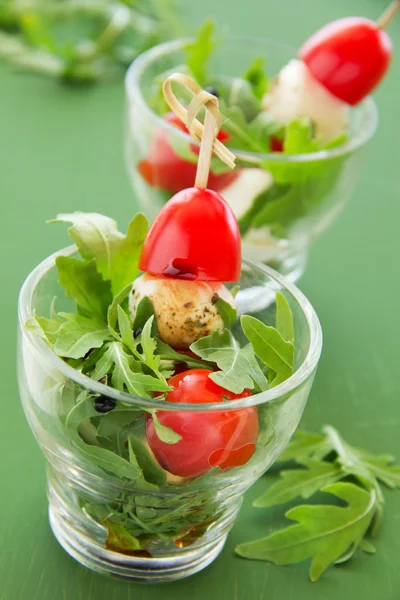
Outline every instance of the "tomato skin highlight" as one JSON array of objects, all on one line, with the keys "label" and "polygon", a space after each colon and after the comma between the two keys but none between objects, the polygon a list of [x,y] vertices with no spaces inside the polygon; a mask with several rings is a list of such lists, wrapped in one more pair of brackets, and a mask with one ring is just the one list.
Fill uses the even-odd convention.
[{"label": "tomato skin highlight", "polygon": [[337,98],[350,105],[356,105],[368,95],[379,83],[385,74],[390,64],[392,47],[391,40],[386,32],[378,27],[376,23],[368,19],[359,17],[348,17],[336,20],[317,31],[299,50],[299,55],[316,79]]},{"label": "tomato skin highlight", "polygon": [[161,210],[154,221],[146,237],[139,262],[140,270],[158,276],[172,277],[191,280],[223,282],[240,280],[241,260],[241,245],[239,228],[235,216],[226,201],[217,193],[209,189],[203,190],[193,187],[184,190],[175,195]]},{"label": "tomato skin highlight", "polygon": [[[196,174],[197,164],[188,161],[178,155],[172,147],[168,139],[168,133],[161,129],[157,129],[154,134],[149,149],[148,158],[140,162],[137,167],[139,172],[147,183],[153,187],[176,193],[182,190],[193,186]],[[211,170],[209,175],[208,188],[218,192],[229,186],[238,176],[239,170],[216,174]],[[163,119],[182,131],[188,133],[186,126],[174,113],[168,113]],[[223,144],[231,137],[228,133],[222,130],[217,137]],[[199,147],[194,144],[190,146],[192,153],[199,154]]]},{"label": "tomato skin highlight", "polygon": [[[162,424],[171,428],[183,437],[177,444],[166,444],[157,437],[151,415],[147,415],[146,428],[147,440],[151,449],[160,465],[171,473],[183,477],[196,477],[209,471],[212,467],[229,468],[244,465],[254,453],[259,427],[257,406],[235,410],[199,412],[157,410],[157,416]],[[233,394],[214,383],[209,377],[210,371],[202,369],[192,369],[171,378],[167,383],[173,390],[166,395],[166,402],[185,403],[207,403],[233,400],[250,396],[252,391],[246,389],[240,394]]]}]

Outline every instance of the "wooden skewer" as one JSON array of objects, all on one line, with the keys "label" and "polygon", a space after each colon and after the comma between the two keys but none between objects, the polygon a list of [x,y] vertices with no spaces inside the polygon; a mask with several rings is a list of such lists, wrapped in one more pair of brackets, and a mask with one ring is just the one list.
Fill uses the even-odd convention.
[{"label": "wooden skewer", "polygon": [[[217,98],[211,94],[201,89],[195,81],[185,74],[174,73],[165,80],[163,86],[163,93],[166,101],[175,114],[184,122],[195,141],[200,142],[200,151],[195,182],[195,187],[204,190],[207,186],[212,156],[213,152],[232,170],[235,166],[235,157],[216,137],[219,131],[222,121]],[[172,82],[177,82],[185,86],[194,96],[187,109],[178,101],[171,87]],[[206,111],[204,126],[196,117],[203,105]]]},{"label": "wooden skewer", "polygon": [[382,29],[386,28],[389,23],[400,9],[400,0],[394,0],[388,7],[377,21],[378,28]]}]

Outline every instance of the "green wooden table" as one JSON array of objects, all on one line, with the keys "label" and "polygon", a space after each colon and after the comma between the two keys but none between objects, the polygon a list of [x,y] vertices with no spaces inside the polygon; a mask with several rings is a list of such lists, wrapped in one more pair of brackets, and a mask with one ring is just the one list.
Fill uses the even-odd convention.
[{"label": "green wooden table", "polygon": [[[0,477],[1,493],[0,524],[0,600],[143,600],[184,598],[218,600],[368,599],[393,600],[400,599],[400,511],[400,494],[388,492],[385,526],[377,542],[377,556],[360,555],[343,567],[330,569],[317,585],[307,582],[307,566],[281,567],[236,559],[232,551],[236,543],[255,537],[280,522],[281,510],[251,510],[251,501],[266,485],[262,480],[248,493],[238,520],[220,557],[206,570],[182,582],[156,586],[131,584],[99,576],[78,565],[59,547],[51,533],[47,519],[44,460],[30,432],[20,408],[15,375],[15,341],[17,292],[24,278],[39,261],[68,241],[59,227],[45,226],[45,221],[60,211],[97,211],[116,217],[123,226],[136,207],[124,170],[122,152],[123,84],[72,90],[31,76],[12,74],[4,69],[0,70],[0,138],[1,274],[1,340]],[[302,425],[318,430],[326,422],[334,425],[355,444],[400,456],[399,295],[400,161],[396,143],[400,137],[400,18],[390,28],[397,54],[389,77],[375,96],[380,110],[380,127],[371,147],[356,193],[337,222],[315,246],[309,267],[300,285],[318,311],[324,331],[325,341],[321,363]],[[385,0],[247,0],[243,2],[205,0],[201,3],[184,2],[189,17],[198,24],[209,13],[230,24],[232,33],[250,34],[296,45],[322,23],[346,14],[362,14],[375,18],[385,6]]]}]

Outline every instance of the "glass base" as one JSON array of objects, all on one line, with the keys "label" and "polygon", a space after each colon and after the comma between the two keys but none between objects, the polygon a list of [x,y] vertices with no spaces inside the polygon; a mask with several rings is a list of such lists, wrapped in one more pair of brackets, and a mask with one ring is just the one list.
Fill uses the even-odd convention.
[{"label": "glass base", "polygon": [[185,578],[198,572],[208,566],[221,552],[227,537],[227,533],[202,546],[174,555],[150,558],[144,557],[135,557],[117,553],[106,549],[84,535],[77,529],[58,511],[50,504],[49,509],[49,519],[52,530],[57,540],[67,553],[83,565],[97,572],[136,582],[157,583],[172,581]]}]

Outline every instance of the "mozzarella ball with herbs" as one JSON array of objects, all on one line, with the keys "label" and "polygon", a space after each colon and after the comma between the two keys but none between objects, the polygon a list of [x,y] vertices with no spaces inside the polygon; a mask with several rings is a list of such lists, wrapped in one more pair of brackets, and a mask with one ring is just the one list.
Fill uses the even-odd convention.
[{"label": "mozzarella ball with herbs", "polygon": [[148,297],[153,306],[158,328],[158,335],[162,341],[177,349],[186,349],[197,340],[211,334],[215,331],[223,332],[224,324],[216,305],[216,301],[220,298],[235,307],[234,297],[222,283],[216,282],[188,281],[179,279],[158,277],[149,274],[145,274],[134,281],[130,296],[129,305],[132,321],[134,321],[138,305],[144,297]]},{"label": "mozzarella ball with herbs", "polygon": [[283,125],[287,125],[294,119],[301,117],[308,117],[315,126],[315,135],[325,143],[330,141],[347,130],[348,111],[347,105],[333,95],[315,79],[303,61],[294,59],[287,64],[274,79],[270,89],[263,99],[263,106],[275,120]]}]

